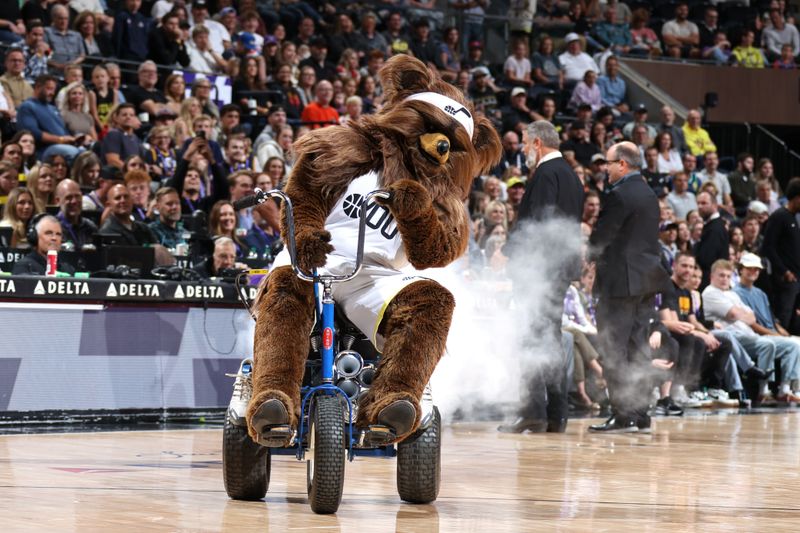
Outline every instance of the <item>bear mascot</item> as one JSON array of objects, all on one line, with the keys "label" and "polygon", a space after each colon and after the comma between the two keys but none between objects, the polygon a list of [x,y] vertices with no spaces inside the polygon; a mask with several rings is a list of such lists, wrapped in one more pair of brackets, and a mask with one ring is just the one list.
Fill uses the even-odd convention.
[{"label": "bear mascot", "polygon": [[[297,160],[284,190],[293,203],[298,266],[307,274],[316,268],[335,274],[350,273],[355,263],[359,218],[357,206],[366,193],[381,188],[391,195],[370,208],[384,210],[377,224],[367,224],[362,271],[352,281],[333,285],[333,296],[350,321],[369,337],[382,354],[371,388],[358,398],[357,429],[379,425],[389,429],[394,443],[413,433],[420,423],[422,393],[444,351],[455,303],[451,293],[435,281],[399,270],[409,264],[418,270],[448,265],[465,253],[469,237],[469,218],[464,204],[474,178],[494,166],[501,156],[500,138],[487,118],[477,117],[461,91],[442,80],[417,59],[399,54],[388,61],[379,73],[384,93],[384,106],[380,112],[346,124],[313,130],[296,141]],[[258,442],[274,428],[296,429],[301,413],[300,393],[315,315],[314,285],[295,276],[284,248],[261,287],[254,307],[256,314],[252,396],[246,413],[249,435]],[[283,212],[282,234],[286,236],[286,220]]]}]

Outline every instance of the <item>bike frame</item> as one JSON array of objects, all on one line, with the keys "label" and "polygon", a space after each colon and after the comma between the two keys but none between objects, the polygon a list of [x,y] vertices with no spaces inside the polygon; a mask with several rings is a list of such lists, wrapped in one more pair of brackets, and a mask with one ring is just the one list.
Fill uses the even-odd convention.
[{"label": "bike frame", "polygon": [[[294,273],[301,279],[313,283],[314,289],[316,319],[322,330],[321,363],[322,385],[308,388],[303,396],[300,421],[296,438],[297,445],[296,456],[301,461],[304,456],[303,440],[306,431],[305,416],[307,403],[317,394],[338,394],[344,398],[348,407],[348,458],[351,462],[356,455],[363,455],[393,457],[397,454],[394,446],[390,445],[382,448],[356,451],[353,447],[353,408],[351,400],[343,390],[333,384],[336,349],[335,302],[332,296],[332,284],[350,281],[360,272],[362,266],[368,204],[375,197],[388,198],[390,193],[380,190],[373,191],[365,195],[361,202],[356,263],[351,273],[340,275],[320,274],[316,269],[309,274],[303,271],[297,262],[292,202],[286,194],[279,190],[263,191],[256,189],[255,193],[260,203],[270,198],[281,198],[285,204],[288,245],[288,249]],[[279,448],[273,448],[272,453],[281,453]]]}]

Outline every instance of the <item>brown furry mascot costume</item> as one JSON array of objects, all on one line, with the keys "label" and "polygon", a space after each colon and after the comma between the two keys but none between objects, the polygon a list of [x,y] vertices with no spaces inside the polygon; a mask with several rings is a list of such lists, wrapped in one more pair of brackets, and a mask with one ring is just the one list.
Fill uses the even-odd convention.
[{"label": "brown furry mascot costume", "polygon": [[[315,130],[302,137],[295,145],[298,158],[285,189],[294,206],[298,263],[306,273],[317,267],[336,273],[348,272],[354,263],[358,218],[355,206],[364,194],[378,188],[390,191],[391,197],[375,206],[377,219],[387,221],[378,227],[368,224],[362,272],[351,282],[335,285],[333,295],[351,321],[373,340],[382,355],[372,386],[359,400],[357,428],[380,424],[391,429],[399,442],[414,431],[421,421],[421,395],[443,353],[455,303],[451,293],[434,281],[398,271],[409,263],[418,270],[448,265],[464,253],[469,239],[468,218],[464,205],[474,177],[489,170],[500,158],[502,144],[488,119],[475,116],[460,90],[436,77],[420,60],[401,55],[391,58],[379,73],[386,103],[380,113],[363,117],[357,122]],[[297,427],[301,406],[300,391],[314,318],[313,285],[294,276],[285,251],[279,255],[256,304],[257,317],[254,350],[253,393],[247,412],[249,434],[255,439],[273,427]]]}]

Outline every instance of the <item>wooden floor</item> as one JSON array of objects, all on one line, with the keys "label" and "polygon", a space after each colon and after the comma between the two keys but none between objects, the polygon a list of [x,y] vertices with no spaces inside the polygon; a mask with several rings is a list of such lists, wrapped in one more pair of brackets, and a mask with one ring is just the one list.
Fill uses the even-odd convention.
[{"label": "wooden floor", "polygon": [[395,460],[360,458],[348,465],[343,502],[337,515],[314,516],[305,500],[305,465],[285,456],[273,460],[272,479],[266,502],[247,503],[228,500],[221,480],[220,429],[18,435],[0,436],[0,531],[92,532],[97,531],[256,531],[453,532],[588,531],[795,531],[800,523],[800,411],[762,415],[712,415],[658,420],[653,436],[596,436],[585,432],[590,420],[571,421],[566,435],[500,435],[492,423],[449,425],[444,435],[443,483],[439,498],[433,505],[417,506],[400,503],[395,491]]}]

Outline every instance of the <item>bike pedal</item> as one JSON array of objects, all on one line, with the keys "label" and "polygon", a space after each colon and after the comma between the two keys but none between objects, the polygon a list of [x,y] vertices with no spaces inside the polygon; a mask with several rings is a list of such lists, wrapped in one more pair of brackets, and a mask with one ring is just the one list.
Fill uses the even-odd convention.
[{"label": "bike pedal", "polygon": [[271,448],[276,448],[289,447],[293,445],[296,438],[296,431],[288,425],[282,425],[280,426],[273,426],[265,429],[258,437],[257,442],[259,445]]},{"label": "bike pedal", "polygon": [[359,437],[359,447],[382,447],[387,445],[394,441],[397,437],[393,430],[386,426],[378,425],[371,425],[366,429],[362,430]]}]

